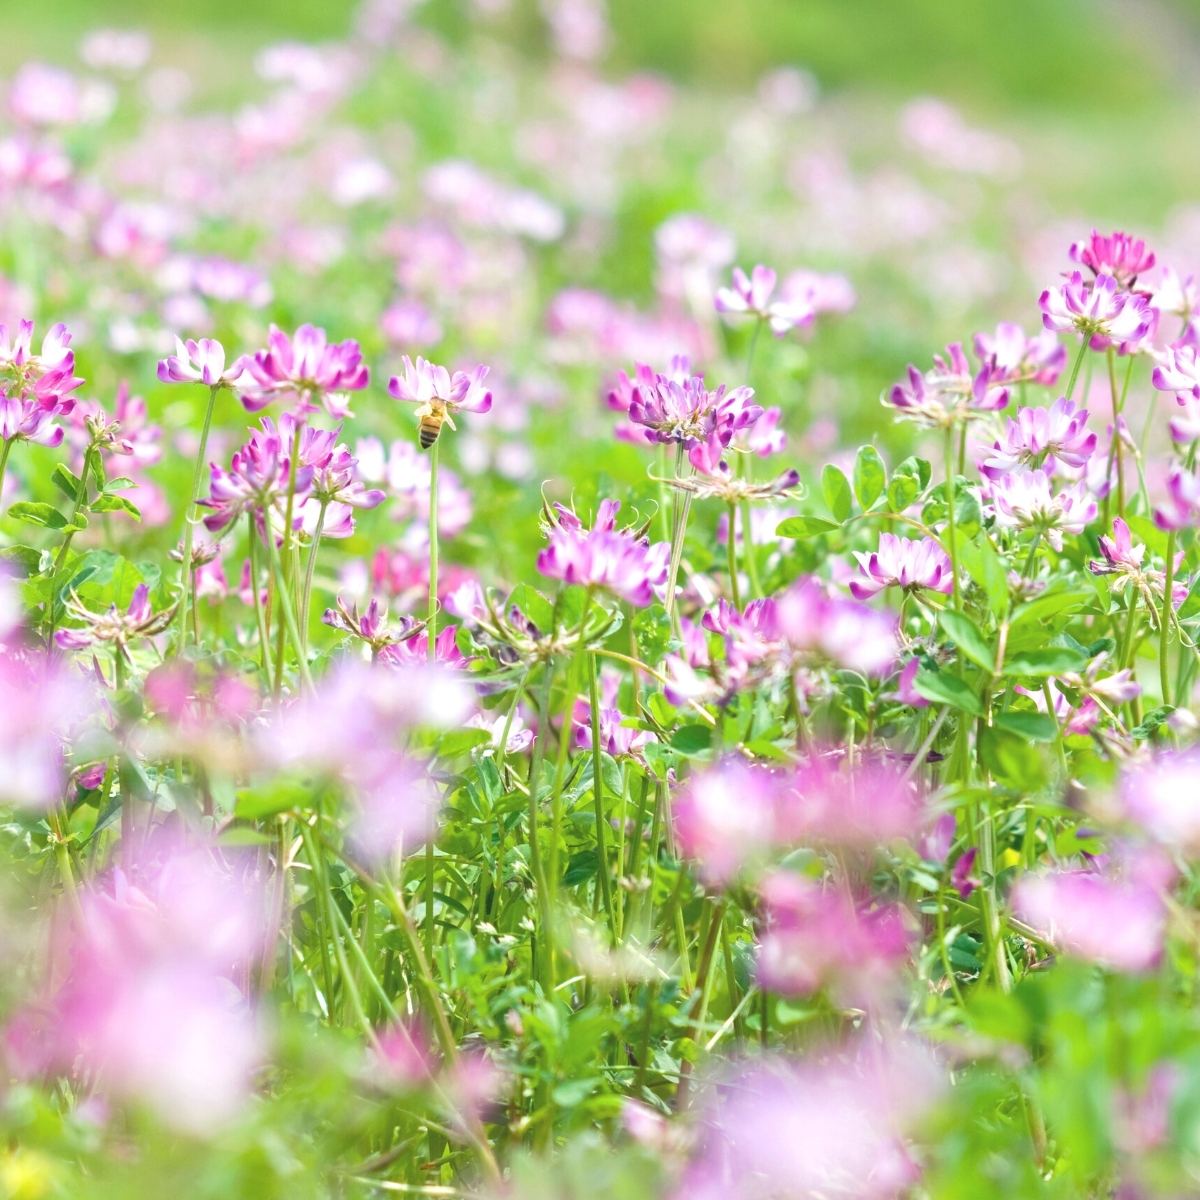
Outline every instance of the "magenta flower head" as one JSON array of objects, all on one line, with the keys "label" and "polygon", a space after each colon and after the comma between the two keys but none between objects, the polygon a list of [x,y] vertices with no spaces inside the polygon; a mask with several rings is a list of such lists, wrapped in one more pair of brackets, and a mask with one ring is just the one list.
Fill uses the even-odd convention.
[{"label": "magenta flower head", "polygon": [[[283,435],[268,418],[262,418],[260,429],[252,431],[249,441],[233,454],[228,472],[213,462],[210,469],[210,496],[197,502],[212,511],[204,519],[205,527],[214,534],[224,533],[241,515],[252,514],[260,531],[265,533],[272,514],[282,517],[289,482],[290,462]],[[295,494],[304,502],[310,488],[314,467],[298,465],[295,475]],[[301,519],[297,514],[294,519],[298,524]]]},{"label": "magenta flower head", "polygon": [[1164,846],[1192,857],[1200,853],[1200,807],[1196,803],[1197,789],[1200,784],[1200,751],[1193,747],[1182,751],[1164,751],[1149,759],[1135,764],[1122,774],[1118,793],[1120,814],[1142,831]]},{"label": "magenta flower head", "polygon": [[756,962],[756,978],[764,988],[789,996],[808,996],[828,987],[841,1007],[873,1008],[889,993],[909,956],[909,932],[904,912],[894,905],[874,906],[851,897],[841,888],[828,886],[781,869],[764,878],[760,888],[765,912],[765,925]]},{"label": "magenta flower head", "polygon": [[885,675],[896,662],[899,651],[896,616],[858,601],[830,594],[817,578],[807,577],[798,580],[777,598],[775,607],[779,633],[794,650],[802,654],[811,654],[840,666],[871,676]]},{"label": "magenta flower head", "polygon": [[1069,252],[1070,260],[1092,270],[1094,275],[1106,274],[1114,278],[1122,288],[1131,289],[1139,275],[1151,269],[1157,260],[1155,254],[1148,250],[1144,240],[1120,231],[1104,236],[1094,229],[1088,239],[1071,245]]},{"label": "magenta flower head", "polygon": [[543,575],[569,583],[606,591],[638,607],[648,606],[655,599],[655,590],[666,585],[669,570],[670,544],[665,542],[653,543],[631,530],[618,530],[614,525],[620,502],[607,500],[602,502],[595,526],[587,530],[574,513],[560,507],[549,528],[549,543],[538,555],[537,568]]},{"label": "magenta flower head", "polygon": [[672,798],[671,810],[680,847],[684,855],[696,861],[701,876],[712,887],[725,887],[764,859],[777,844],[780,792],[787,785],[783,777],[732,756],[691,776]]},{"label": "magenta flower head", "polygon": [[749,276],[739,267],[733,268],[733,286],[718,289],[714,300],[717,312],[729,316],[751,316],[766,323],[776,336],[781,336],[793,329],[810,325],[815,317],[815,309],[798,297],[794,299],[773,298],[777,279],[775,271],[763,265],[755,265]]},{"label": "magenta flower head", "polygon": [[348,397],[343,393],[363,390],[369,382],[369,370],[363,362],[360,344],[353,339],[331,344],[324,329],[304,323],[292,338],[272,324],[267,347],[245,360],[249,380],[241,400],[249,411],[256,412],[277,399],[295,404],[297,413],[315,412],[318,400],[332,416],[339,419],[350,414]]},{"label": "magenta flower head", "polygon": [[1112,275],[1101,273],[1092,281],[1085,281],[1080,272],[1074,271],[1063,284],[1046,289],[1039,298],[1045,329],[1056,332],[1075,332],[1081,335],[1093,349],[1102,350],[1115,344],[1122,352],[1136,348],[1154,329],[1156,314],[1145,294],[1123,292]]},{"label": "magenta flower head", "polygon": [[934,355],[932,370],[923,373],[910,363],[907,374],[907,383],[898,383],[884,396],[884,403],[898,410],[899,414],[928,427],[945,428],[1006,407],[1009,396],[1003,375],[989,359],[977,369],[973,369],[961,344],[954,343],[947,348],[945,355]]},{"label": "magenta flower head", "polygon": [[1117,971],[1138,972],[1153,970],[1161,960],[1166,934],[1166,907],[1157,888],[1140,879],[1108,877],[1084,871],[1066,870],[1038,876],[1026,876],[1015,885],[1012,896],[1013,912],[1064,952]]},{"label": "magenta flower head", "polygon": [[1174,466],[1170,471],[1167,482],[1167,498],[1164,504],[1155,507],[1153,514],[1155,524],[1162,530],[1175,530],[1200,526],[1200,479],[1190,471],[1180,466]]},{"label": "magenta flower head", "polygon": [[388,391],[395,398],[418,405],[419,440],[423,449],[429,449],[439,437],[443,423],[455,430],[453,417],[459,410],[483,414],[491,410],[493,399],[492,393],[483,385],[489,369],[480,365],[472,372],[458,370],[452,374],[447,368],[430,362],[418,356],[415,363],[407,356],[402,356],[402,374],[389,379]]},{"label": "magenta flower head", "polygon": [[979,360],[992,363],[995,381],[1010,385],[1020,383],[1034,383],[1049,387],[1057,381],[1066,363],[1066,349],[1052,332],[1043,330],[1030,339],[1017,324],[1001,322],[993,335],[981,333],[975,335],[974,348]]},{"label": "magenta flower head", "polygon": [[1080,534],[1097,515],[1097,504],[1082,481],[1055,491],[1051,476],[1044,470],[1019,468],[999,477],[993,485],[993,503],[996,522],[1003,527],[1028,529],[1042,534],[1056,551],[1062,551],[1063,533]]},{"label": "magenta flower head", "polygon": [[1200,355],[1194,345],[1171,346],[1157,356],[1157,363],[1152,373],[1153,386],[1158,390],[1174,392],[1179,403],[1183,405],[1192,400],[1200,400]]},{"label": "magenta flower head", "polygon": [[60,629],[55,633],[55,643],[63,649],[82,649],[97,643],[109,644],[122,653],[127,654],[129,644],[135,640],[157,636],[169,627],[175,611],[175,605],[156,612],[151,608],[148,586],[143,583],[136,587],[127,610],[120,610],[115,603],[105,612],[95,612],[87,608],[74,593],[65,603],[66,614],[82,624],[82,628]]},{"label": "magenta flower head", "polygon": [[220,342],[210,338],[184,341],[176,337],[176,354],[160,360],[157,370],[159,380],[165,383],[196,382],[214,388],[236,388],[247,384],[250,378],[247,373],[248,358],[239,357],[227,366],[225,349]]},{"label": "magenta flower head", "polygon": [[167,1126],[193,1136],[211,1136],[235,1120],[251,1097],[254,1075],[266,1053],[266,1036],[260,1019],[234,979],[247,979],[268,943],[268,906],[253,873],[227,848],[168,843],[160,836],[138,851],[136,861],[88,884],[80,893],[80,920],[56,922],[59,933],[56,960],[69,965],[35,1020],[41,1052],[31,1068],[67,1073],[82,1069],[103,1097],[147,1106]]},{"label": "magenta flower head", "polygon": [[910,1193],[920,1177],[919,1155],[908,1142],[921,1120],[939,1101],[946,1087],[945,1075],[925,1046],[894,1035],[880,1040],[865,1036],[840,1047],[828,1047],[801,1059],[763,1058],[739,1067],[711,1089],[697,1121],[694,1151],[673,1196],[678,1200],[761,1200],[765,1197],[787,1197],[804,1200],[891,1200]]},{"label": "magenta flower head", "polygon": [[727,448],[735,433],[756,422],[764,410],[754,402],[754,391],[745,385],[729,391],[724,384],[713,390],[707,389],[702,376],[692,375],[681,381],[676,377],[656,373],[651,383],[640,376],[633,391],[628,411],[631,421],[646,428],[649,440],[658,443],[680,443],[690,449],[715,442]]},{"label": "magenta flower head", "polygon": [[849,583],[851,593],[858,599],[865,600],[882,590],[894,586],[907,590],[927,589],[949,595],[953,589],[952,569],[949,557],[937,541],[927,536],[917,539],[910,539],[886,532],[881,534],[878,550],[872,553],[854,552],[864,577]]},{"label": "magenta flower head", "polygon": [[1065,468],[1076,471],[1085,467],[1096,448],[1098,437],[1087,429],[1088,410],[1076,408],[1066,397],[1060,397],[1048,408],[1023,407],[1019,410],[1015,420],[1010,420],[1003,440],[995,442],[978,465],[981,473],[994,480],[1020,466],[1042,468],[1052,474]]},{"label": "magenta flower head", "polygon": [[0,774],[0,802],[31,810],[46,810],[64,798],[68,775],[64,750],[73,734],[98,707],[97,698],[83,677],[57,657],[49,657],[33,652],[20,652],[11,647],[0,647],[0,758],[5,768]]},{"label": "magenta flower head", "polygon": [[0,379],[8,393],[34,399],[43,407],[65,414],[70,412],[74,403],[71,395],[84,381],[74,375],[75,357],[70,347],[71,335],[62,322],[55,325],[45,334],[39,353],[32,350],[33,321],[22,320],[11,338],[5,325],[0,324]]}]

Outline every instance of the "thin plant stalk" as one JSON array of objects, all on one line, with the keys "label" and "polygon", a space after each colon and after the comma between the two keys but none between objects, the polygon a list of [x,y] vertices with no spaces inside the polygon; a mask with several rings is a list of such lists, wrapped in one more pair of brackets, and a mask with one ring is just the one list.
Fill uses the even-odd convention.
[{"label": "thin plant stalk", "polygon": [[[185,510],[181,566],[179,585],[179,633],[175,644],[176,652],[181,651],[187,636],[187,613],[190,593],[195,588],[195,575],[191,563],[194,534],[194,512],[202,483],[208,443],[217,395],[220,389],[220,384],[210,387],[198,445],[188,503]],[[191,601],[194,607],[196,598],[192,596]]]},{"label": "thin plant stalk", "polygon": [[606,817],[604,808],[603,759],[600,738],[600,701],[598,681],[599,673],[595,656],[590,655],[590,696],[594,809],[595,813],[598,872],[603,902],[613,943],[617,942],[617,927],[609,874],[606,832]]}]

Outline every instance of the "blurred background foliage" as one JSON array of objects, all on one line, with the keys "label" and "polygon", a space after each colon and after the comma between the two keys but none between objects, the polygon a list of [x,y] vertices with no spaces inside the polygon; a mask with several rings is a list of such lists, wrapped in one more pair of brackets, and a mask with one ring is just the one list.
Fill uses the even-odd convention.
[{"label": "blurred background foliage", "polygon": [[[712,92],[742,90],[775,65],[800,65],[811,71],[827,93],[851,93],[858,103],[883,107],[911,94],[933,94],[961,105],[969,116],[997,124],[1048,166],[1047,194],[1064,205],[1087,190],[1087,211],[1097,220],[1156,222],[1179,195],[1200,187],[1200,158],[1189,152],[1200,93],[1200,4],[1193,0],[954,0],[609,0],[615,38],[607,61],[613,71],[650,70]],[[54,4],[7,12],[0,50],[0,70],[35,56],[57,58],[59,47],[73,48],[79,30],[101,24],[136,24],[156,34],[163,57],[209,60],[205,73],[217,87],[229,83],[259,45],[282,37],[316,40],[344,36],[353,18],[354,0],[55,0]],[[516,53],[536,60],[548,53],[538,0],[514,0],[501,32]],[[473,36],[469,0],[430,0],[419,19],[460,44]]]}]

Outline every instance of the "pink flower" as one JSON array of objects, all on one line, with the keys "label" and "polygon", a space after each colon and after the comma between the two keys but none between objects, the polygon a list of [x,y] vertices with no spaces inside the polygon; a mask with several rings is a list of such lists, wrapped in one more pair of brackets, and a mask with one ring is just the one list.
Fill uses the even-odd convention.
[{"label": "pink flower", "polygon": [[1046,470],[1019,468],[999,477],[993,484],[992,498],[997,525],[1005,527],[1030,529],[1041,533],[1055,550],[1062,551],[1062,533],[1080,534],[1097,515],[1097,504],[1082,482],[1067,486],[1056,492]]},{"label": "pink flower", "polygon": [[[204,520],[205,527],[212,533],[221,534],[244,515],[252,514],[261,532],[265,531],[272,515],[282,516],[288,489],[290,470],[289,445],[285,447],[283,435],[268,418],[263,418],[260,429],[252,431],[249,441],[233,454],[228,473],[213,462],[210,467],[210,496],[197,502],[212,511]],[[312,479],[312,466],[298,466],[295,473],[295,493],[304,501]]]},{"label": "pink flower", "polygon": [[1019,466],[1042,467],[1050,474],[1065,469],[1077,471],[1085,467],[1096,448],[1097,436],[1086,428],[1089,413],[1084,409],[1078,409],[1063,396],[1048,408],[1024,407],[1018,410],[1015,420],[1010,420],[1003,441],[996,441],[979,464],[981,473],[993,480]]},{"label": "pink flower", "polygon": [[12,647],[0,647],[0,759],[5,764],[0,776],[0,801],[26,809],[45,810],[63,798],[68,776],[64,752],[68,739],[96,708],[97,700],[84,678],[57,659],[30,651],[25,654]]},{"label": "pink flower", "polygon": [[[379,661],[398,667],[409,667],[418,666],[428,660],[428,634],[421,633],[384,647],[379,654]],[[466,670],[470,661],[457,646],[458,627],[449,624],[436,635],[434,646],[434,661],[441,667],[456,670]]]},{"label": "pink flower", "polygon": [[790,300],[780,299],[772,300],[777,278],[775,271],[763,265],[753,267],[749,278],[740,267],[733,268],[733,286],[718,289],[715,299],[716,310],[725,315],[751,316],[766,322],[775,336],[781,336],[794,328],[811,325],[815,314],[813,308],[798,298]]},{"label": "pink flower", "polygon": [[953,591],[952,568],[949,556],[933,538],[909,539],[885,532],[880,536],[879,549],[874,553],[854,552],[865,578],[850,581],[850,590],[857,599],[864,600],[889,587],[896,586],[909,590],[924,588],[948,595]]},{"label": "pink flower", "polygon": [[903,911],[894,906],[875,906],[854,900],[841,888],[828,886],[781,869],[767,877],[761,884],[765,926],[756,961],[756,977],[763,987],[787,996],[809,996],[824,988],[833,988],[838,1004],[865,1008],[882,995],[909,957],[909,936]]},{"label": "pink flower", "polygon": [[1200,399],[1200,355],[1194,345],[1169,347],[1156,357],[1157,363],[1152,372],[1152,381],[1155,388],[1161,391],[1175,392],[1179,403],[1183,404],[1187,398]]},{"label": "pink flower", "polygon": [[671,809],[681,852],[697,862],[702,877],[712,886],[724,887],[761,859],[776,845],[778,797],[783,779],[764,768],[753,766],[738,758],[726,758],[692,776],[672,798]]},{"label": "pink flower", "polygon": [[1088,239],[1071,245],[1069,253],[1070,260],[1088,268],[1097,276],[1103,274],[1113,277],[1123,288],[1130,289],[1139,275],[1152,268],[1157,260],[1154,253],[1148,250],[1144,240],[1120,231],[1104,236],[1094,229]]},{"label": "pink flower", "polygon": [[994,336],[979,332],[974,339],[974,348],[979,360],[992,363],[995,381],[1007,384],[1030,382],[1049,387],[1057,381],[1066,363],[1066,350],[1051,331],[1043,331],[1031,338],[1027,337],[1021,327],[1012,323],[1001,322],[997,327]]},{"label": "pink flower", "polygon": [[893,1037],[880,1043],[865,1035],[843,1047],[829,1047],[798,1060],[763,1059],[735,1069],[713,1087],[701,1109],[692,1159],[671,1197],[676,1200],[759,1200],[767,1197],[821,1198],[825,1200],[891,1200],[908,1192],[920,1177],[920,1166],[907,1141],[920,1119],[938,1101],[946,1083],[930,1052],[914,1041]]},{"label": "pink flower", "polygon": [[667,580],[670,552],[669,543],[653,543],[627,530],[615,530],[615,519],[620,503],[610,500],[602,503],[595,527],[589,530],[584,528],[575,515],[563,509],[549,531],[549,544],[538,554],[537,569],[544,575],[569,583],[605,590],[639,607],[648,606],[655,597],[655,589],[664,586]]},{"label": "pink flower", "polygon": [[1200,525],[1200,480],[1192,472],[1175,465],[1170,471],[1167,482],[1167,500],[1163,505],[1154,507],[1153,515],[1155,524],[1163,530],[1176,530]]},{"label": "pink flower", "polygon": [[1118,971],[1135,972],[1153,970],[1161,960],[1166,932],[1166,909],[1158,890],[1141,880],[1112,878],[1081,871],[1063,870],[1048,875],[1023,877],[1013,889],[1012,906],[1019,917],[1065,952]]},{"label": "pink flower", "polygon": [[158,364],[157,374],[161,382],[198,382],[210,387],[236,388],[249,382],[246,370],[249,359],[239,356],[227,369],[225,348],[211,337],[184,341],[176,337],[176,354],[163,359]]},{"label": "pink flower", "polygon": [[1200,782],[1200,751],[1193,748],[1183,751],[1163,751],[1148,760],[1134,764],[1122,774],[1119,790],[1119,808],[1126,818],[1163,845],[1190,855],[1200,852],[1200,807],[1196,805],[1197,787]]},{"label": "pink flower", "polygon": [[650,440],[659,443],[679,442],[691,449],[714,441],[728,447],[735,433],[754,423],[762,414],[762,408],[753,402],[754,391],[744,386],[728,391],[724,384],[713,391],[707,390],[702,376],[692,375],[683,380],[661,374],[654,375],[652,383],[640,373],[629,404],[629,417],[635,423],[645,427]]},{"label": "pink flower", "polygon": [[1066,283],[1044,290],[1039,300],[1045,329],[1057,332],[1078,332],[1087,340],[1092,348],[1102,350],[1115,343],[1121,348],[1134,348],[1153,330],[1155,313],[1145,295],[1121,291],[1115,277],[1104,273],[1098,274],[1094,281],[1087,282],[1077,270],[1069,276]]},{"label": "pink flower", "polygon": [[989,359],[976,370],[972,368],[960,342],[948,346],[945,355],[934,355],[934,368],[922,374],[912,363],[908,366],[907,383],[897,383],[886,396],[885,403],[924,425],[942,428],[1006,407],[1008,400],[1008,391],[1002,374]]},{"label": "pink flower", "polygon": [[885,674],[895,663],[899,649],[894,615],[874,609],[858,601],[830,595],[816,578],[808,577],[799,580],[776,599],[776,610],[780,635],[797,651],[816,654],[837,664],[872,676]]},{"label": "pink flower", "polygon": [[780,292],[783,301],[819,315],[824,313],[843,314],[850,312],[857,304],[857,296],[849,280],[841,274],[829,274],[801,269],[788,274],[781,285]]},{"label": "pink flower", "polygon": [[82,628],[58,629],[55,635],[55,644],[64,649],[78,650],[99,643],[110,644],[122,653],[127,653],[128,644],[135,639],[156,637],[168,628],[175,612],[175,604],[155,613],[150,603],[148,586],[143,583],[136,587],[127,610],[120,610],[115,603],[104,612],[95,612],[84,606],[74,594],[65,603],[66,615],[82,623]]},{"label": "pink flower", "polygon": [[234,1120],[250,1097],[253,1076],[265,1052],[264,1030],[249,1000],[232,980],[245,976],[266,945],[269,926],[265,901],[252,876],[227,848],[219,856],[205,845],[162,845],[158,838],[128,872],[119,870],[88,885],[81,894],[82,918],[77,922],[64,921],[59,959],[65,969],[43,1018],[41,1063],[29,1065],[65,1073],[81,1068],[101,1094],[146,1104],[168,1125],[192,1135],[210,1135]]},{"label": "pink flower", "polygon": [[249,411],[257,411],[277,399],[294,402],[298,413],[314,412],[318,399],[335,419],[349,415],[349,400],[341,393],[364,390],[369,381],[369,370],[363,362],[360,344],[353,339],[331,344],[324,329],[304,323],[292,338],[272,324],[268,337],[268,346],[245,360],[249,380],[241,400]]},{"label": "pink flower", "polygon": [[486,366],[478,366],[471,373],[459,369],[452,374],[446,367],[429,362],[418,356],[414,363],[408,356],[402,356],[402,374],[389,379],[388,390],[392,397],[419,405],[418,416],[436,412],[443,415],[450,428],[455,428],[452,418],[456,412],[465,411],[482,414],[490,411],[493,399],[491,391],[483,385],[489,372]]}]

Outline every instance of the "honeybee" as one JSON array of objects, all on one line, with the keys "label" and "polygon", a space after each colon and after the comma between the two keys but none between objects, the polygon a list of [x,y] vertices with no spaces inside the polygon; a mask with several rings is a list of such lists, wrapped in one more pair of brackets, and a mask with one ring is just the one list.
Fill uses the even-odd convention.
[{"label": "honeybee", "polygon": [[432,447],[439,437],[443,424],[447,425],[452,430],[457,429],[449,412],[447,401],[434,397],[422,405],[418,410],[419,445],[424,451]]}]

